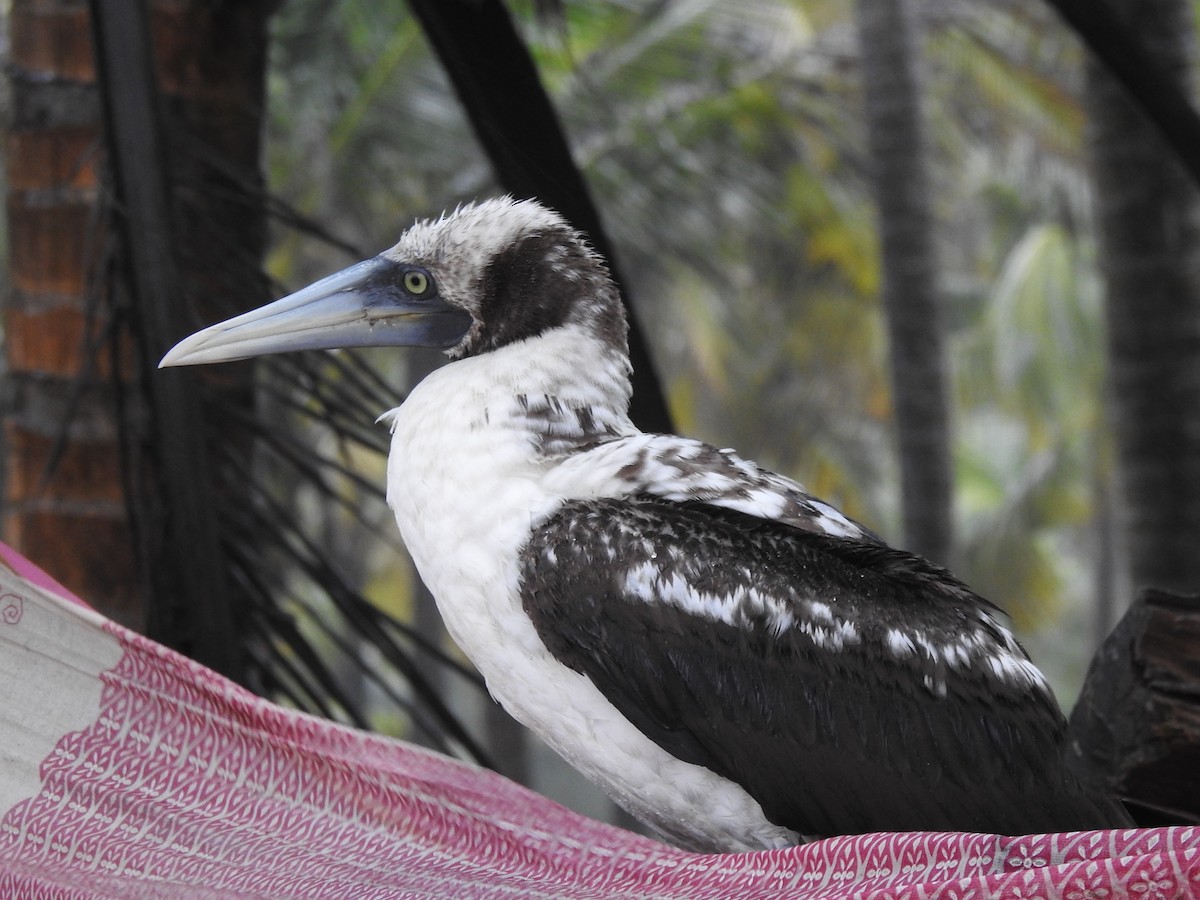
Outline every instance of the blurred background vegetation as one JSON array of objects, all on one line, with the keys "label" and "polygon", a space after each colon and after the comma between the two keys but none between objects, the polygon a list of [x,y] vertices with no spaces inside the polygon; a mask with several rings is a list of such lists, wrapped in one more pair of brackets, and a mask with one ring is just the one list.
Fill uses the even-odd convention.
[{"label": "blurred background vegetation", "polygon": [[[880,214],[895,183],[879,178],[881,145],[864,98],[864,54],[873,53],[865,7],[833,0],[514,0],[506,7],[552,101],[605,228],[651,355],[677,431],[728,447],[793,477],[900,546],[920,546],[1010,613],[1025,643],[1069,707],[1093,651],[1144,579],[1132,577],[1110,402],[1104,297],[1106,278],[1092,146],[1098,137],[1084,46],[1050,6],[1026,0],[887,2],[908,18],[897,37],[917,103],[917,145],[930,242],[932,316],[884,302],[890,277]],[[247,4],[149,2],[148,34],[157,59],[180,290],[174,332],[147,343],[126,254],[138,237],[114,224],[133,204],[115,171],[109,70],[79,61],[90,52],[89,3],[13,1],[9,15],[9,312],[6,320],[4,537],[116,618],[206,659],[191,636],[210,615],[206,600],[156,613],[171,539],[192,547],[167,498],[145,513],[172,462],[159,454],[153,362],[186,332],[386,248],[412,220],[504,189],[442,64],[407,5],[369,0],[301,0]],[[239,650],[214,662],[244,683],[281,701],[488,763],[599,816],[608,810],[496,712],[441,628],[409,565],[381,496],[388,435],[374,423],[438,357],[373,351],[302,356],[202,375],[209,432],[189,436],[212,461],[213,526],[229,601],[216,632]],[[938,461],[897,451],[897,315],[938,340],[932,350],[912,344],[917,368],[934,358],[943,399],[946,497],[904,491],[906,466]],[[224,53],[243,61],[244,136],[220,141],[223,81],[210,71]],[[931,546],[905,514],[924,510],[944,528]],[[1185,71],[1195,3],[1181,3]],[[70,226],[42,221],[57,201],[73,209]],[[1198,334],[1195,292],[1178,298]],[[883,93],[905,79],[883,70]],[[1175,192],[1195,205],[1186,176]],[[102,542],[100,519],[119,530]]]}]

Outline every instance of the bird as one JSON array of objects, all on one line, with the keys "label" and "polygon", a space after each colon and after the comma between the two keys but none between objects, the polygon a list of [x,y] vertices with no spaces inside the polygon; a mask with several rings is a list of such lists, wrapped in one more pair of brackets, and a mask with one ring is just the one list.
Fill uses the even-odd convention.
[{"label": "bird", "polygon": [[673,434],[642,433],[630,420],[631,374],[623,300],[604,260],[566,219],[538,201],[500,197],[473,202],[411,226],[394,247],[275,302],[200,331],[170,349],[160,366],[207,364],[296,350],[370,346],[439,346],[448,358],[379,420],[392,428],[386,496],[419,574],[433,595],[449,633],[481,673],[495,699],[657,837],[698,852],[736,852],[782,847],[830,836],[882,831],[958,831],[1016,834],[1126,827],[1131,823],[1119,801],[1081,784],[1064,764],[1065,722],[1049,683],[1014,637],[1001,611],[941,566],[894,547],[796,482],[717,446]]}]

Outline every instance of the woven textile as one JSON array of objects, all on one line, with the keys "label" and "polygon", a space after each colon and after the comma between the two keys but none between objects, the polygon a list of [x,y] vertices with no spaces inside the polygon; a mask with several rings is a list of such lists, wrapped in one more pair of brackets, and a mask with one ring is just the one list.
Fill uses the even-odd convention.
[{"label": "woven textile", "polygon": [[781,851],[717,856],[693,855],[584,818],[496,775],[404,743],[370,735],[275,706],[177,654],[102,618],[0,544],[0,680],[0,897],[257,897],[372,898],[411,897],[971,897],[1158,898],[1200,896],[1200,829],[1182,827],[1011,838],[969,834],[883,834],[838,838]]}]

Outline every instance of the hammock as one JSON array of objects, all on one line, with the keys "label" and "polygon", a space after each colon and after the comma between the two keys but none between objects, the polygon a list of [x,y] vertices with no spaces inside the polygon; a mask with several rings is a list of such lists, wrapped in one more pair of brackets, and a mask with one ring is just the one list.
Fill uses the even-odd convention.
[{"label": "hammock", "polygon": [[973,834],[907,833],[840,837],[785,850],[711,856],[688,853],[583,817],[495,774],[426,750],[278,707],[160,645],[107,620],[8,548],[0,544],[0,898],[273,897],[351,898],[450,897],[824,898],[1117,897],[1160,898],[1200,895],[1200,828],[1180,827],[1009,837]]}]

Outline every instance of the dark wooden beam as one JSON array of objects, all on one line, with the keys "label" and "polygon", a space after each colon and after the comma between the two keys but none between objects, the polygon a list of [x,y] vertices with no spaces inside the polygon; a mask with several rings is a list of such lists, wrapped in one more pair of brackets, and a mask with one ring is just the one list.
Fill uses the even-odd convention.
[{"label": "dark wooden beam", "polygon": [[1070,717],[1068,743],[1072,766],[1087,780],[1132,802],[1134,814],[1144,824],[1178,821],[1200,822],[1200,596],[1184,596],[1150,589],[1140,595],[1094,657],[1080,697]]},{"label": "dark wooden beam", "polygon": [[180,370],[152,371],[159,355],[189,330],[177,261],[167,146],[164,138],[146,5],[142,0],[89,0],[105,128],[105,144],[115,197],[123,263],[118,269],[135,313],[143,377],[154,419],[155,476],[160,489],[153,512],[140,515],[142,558],[148,600],[148,632],[153,637],[230,677],[241,678],[241,647],[233,622],[220,537],[213,478],[208,461],[199,381]]},{"label": "dark wooden beam", "polygon": [[1179,80],[1163,68],[1160,60],[1145,49],[1136,31],[1132,30],[1107,0],[1045,0],[1055,10],[1117,82],[1125,88],[1131,98],[1173,151],[1194,182],[1200,185],[1200,116],[1187,93],[1181,88]]}]

